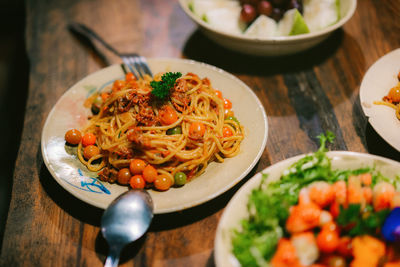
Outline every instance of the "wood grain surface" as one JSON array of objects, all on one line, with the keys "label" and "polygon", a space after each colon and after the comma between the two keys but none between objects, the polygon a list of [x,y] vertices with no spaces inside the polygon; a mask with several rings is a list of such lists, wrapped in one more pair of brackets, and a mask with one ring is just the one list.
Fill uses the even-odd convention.
[{"label": "wood grain surface", "polygon": [[262,102],[267,112],[269,128],[267,146],[259,162],[254,169],[240,184],[221,196],[203,205],[181,212],[156,216],[147,234],[123,251],[121,266],[214,266],[213,253],[215,231],[220,217],[227,203],[240,186],[257,172],[272,164],[298,154],[314,151],[318,146],[317,135],[328,130],[334,132],[338,138],[331,149],[366,152],[400,160],[399,154],[381,139],[368,123],[361,109],[359,99],[359,86],[366,71],[377,59],[400,46],[400,0],[359,0],[356,12],[350,21],[321,44],[303,53],[291,56],[275,58],[264,58],[247,56],[225,50],[205,37],[184,13],[176,0],[36,0],[26,2],[26,43],[30,66],[29,89],[22,137],[14,174],[12,197],[1,251],[0,266],[102,266],[109,248],[100,233],[99,224],[102,211],[84,203],[72,196],[56,183],[44,165],[40,149],[41,131],[48,113],[59,98],[69,87],[90,73],[121,60],[104,51],[106,60],[98,56],[91,48],[69,32],[68,23],[75,21],[84,23],[96,31],[120,51],[127,52],[137,52],[147,57],[164,57],[187,58],[212,64],[234,74],[252,88]]}]

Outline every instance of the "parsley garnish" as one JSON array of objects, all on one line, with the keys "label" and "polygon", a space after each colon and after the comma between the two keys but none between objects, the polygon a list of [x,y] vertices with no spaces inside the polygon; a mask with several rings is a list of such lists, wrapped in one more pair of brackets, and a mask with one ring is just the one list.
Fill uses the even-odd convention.
[{"label": "parsley garnish", "polygon": [[165,98],[170,94],[170,90],[175,84],[176,80],[182,76],[183,75],[179,72],[174,73],[172,72],[168,72],[164,74],[163,74],[161,78],[161,81],[151,81],[150,84],[153,89],[151,92],[153,95],[160,99],[164,99]]},{"label": "parsley garnish", "polygon": [[363,211],[360,204],[351,204],[345,209],[340,205],[340,212],[337,221],[338,225],[345,227],[347,226],[351,226],[348,235],[353,236],[368,234],[373,236],[377,234],[377,230],[375,229],[380,229],[391,210],[386,209],[375,212],[371,205],[367,205]]}]

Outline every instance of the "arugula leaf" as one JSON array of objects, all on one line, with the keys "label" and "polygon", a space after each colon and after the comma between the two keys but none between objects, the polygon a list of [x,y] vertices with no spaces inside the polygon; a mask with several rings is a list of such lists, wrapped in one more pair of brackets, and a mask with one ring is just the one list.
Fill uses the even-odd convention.
[{"label": "arugula leaf", "polygon": [[168,72],[164,74],[163,74],[161,78],[161,81],[151,81],[150,84],[153,89],[151,92],[153,95],[160,99],[164,99],[165,98],[170,94],[170,90],[175,84],[176,80],[182,76],[183,75],[179,72],[174,73],[172,72]]},{"label": "arugula leaf", "polygon": [[376,229],[380,229],[382,226],[386,218],[389,214],[391,210],[386,209],[375,212],[372,206],[368,205],[361,211],[361,204],[350,204],[346,209],[340,206],[340,212],[338,217],[337,222],[339,226],[348,227],[350,228],[348,235],[353,237],[354,236],[363,235],[365,234],[374,236],[378,235]]}]

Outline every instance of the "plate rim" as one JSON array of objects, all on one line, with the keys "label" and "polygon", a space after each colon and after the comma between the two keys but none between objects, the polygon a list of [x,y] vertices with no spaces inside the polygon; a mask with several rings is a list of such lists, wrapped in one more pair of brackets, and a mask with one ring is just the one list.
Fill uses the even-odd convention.
[{"label": "plate rim", "polygon": [[[364,114],[367,118],[369,123],[381,138],[392,147],[398,151],[400,151],[400,142],[396,144],[390,137],[385,134],[383,129],[376,124],[374,120],[374,116],[372,116],[366,105],[367,104],[365,100],[368,90],[364,89],[368,86],[366,84],[369,76],[374,72],[377,65],[383,63],[381,62],[389,61],[391,57],[395,54],[395,55],[400,54],[400,48],[391,51],[382,56],[375,61],[368,69],[365,73],[361,82],[359,92],[359,98],[361,107]],[[387,88],[387,92],[391,89]],[[399,72],[400,70],[400,64],[399,66]],[[381,99],[375,99],[378,101]]]},{"label": "plate rim", "polygon": [[[233,187],[245,177],[254,167],[260,159],[266,147],[268,136],[269,125],[268,124],[268,118],[264,106],[253,90],[244,82],[234,75],[220,68],[210,64],[189,59],[161,57],[151,57],[146,59],[150,62],[174,62],[200,66],[224,76],[232,80],[237,83],[247,91],[255,102],[262,116],[264,125],[263,129],[262,143],[256,155],[249,166],[238,176],[229,183],[203,198],[199,199],[173,207],[156,210],[153,212],[156,214],[162,214],[175,212],[185,210],[200,205],[209,201],[224,193]],[[81,201],[101,209],[105,209],[108,205],[104,205],[89,198],[82,197],[76,190],[73,190],[72,186],[58,176],[50,165],[49,155],[48,154],[45,147],[45,130],[50,122],[50,119],[55,111],[55,107],[60,103],[65,95],[75,86],[84,80],[103,72],[107,72],[111,69],[123,64],[114,64],[93,72],[83,77],[67,88],[63,94],[58,98],[48,113],[44,124],[42,128],[41,139],[41,151],[42,157],[47,169],[59,185],[72,195]]]}]

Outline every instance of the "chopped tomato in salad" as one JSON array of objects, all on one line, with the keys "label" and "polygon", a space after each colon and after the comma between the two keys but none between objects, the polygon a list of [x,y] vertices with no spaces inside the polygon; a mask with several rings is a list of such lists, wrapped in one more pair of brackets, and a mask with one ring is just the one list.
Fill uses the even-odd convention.
[{"label": "chopped tomato in salad", "polygon": [[288,266],[339,267],[349,266],[353,267],[376,266],[381,267],[400,266],[400,244],[395,241],[400,241],[400,193],[395,186],[399,181],[386,178],[372,168],[366,168],[354,170],[332,170],[330,160],[326,155],[325,143],[334,139],[333,133],[320,136],[321,148],[313,154],[301,159],[284,172],[280,180],[266,184],[266,176],[259,188],[253,190],[250,196],[248,205],[250,214],[248,219],[242,221],[242,229],[233,231],[232,251],[242,266],[261,266],[284,267]]}]

